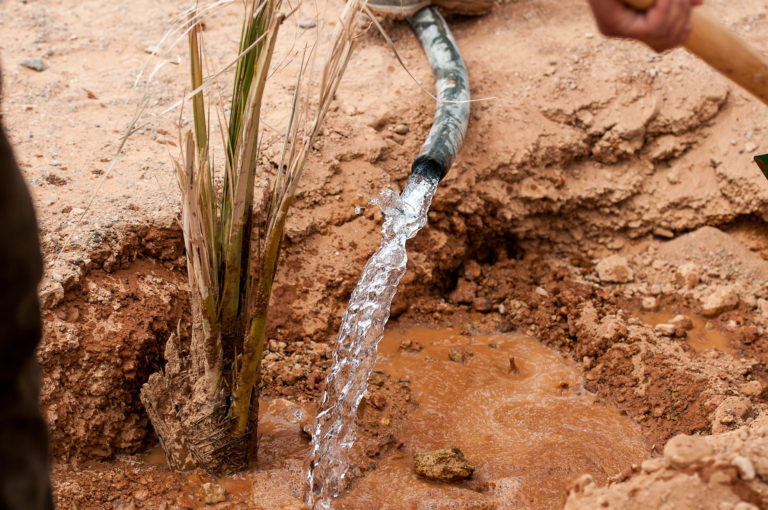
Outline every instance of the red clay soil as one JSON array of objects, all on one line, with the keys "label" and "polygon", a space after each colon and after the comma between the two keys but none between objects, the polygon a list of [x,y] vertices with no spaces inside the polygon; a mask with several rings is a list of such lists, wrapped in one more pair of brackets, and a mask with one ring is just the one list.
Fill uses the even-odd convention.
[{"label": "red clay soil", "polygon": [[[498,3],[487,17],[449,19],[469,70],[475,102],[465,148],[435,197],[427,226],[409,245],[408,271],[392,310],[401,324],[456,325],[485,332],[516,331],[539,338],[580,364],[588,389],[641,425],[651,458],[601,490],[582,480],[567,502],[568,508],[621,507],[630,495],[693,494],[707,486],[709,499],[674,499],[676,508],[768,508],[763,458],[768,316],[768,185],[750,159],[766,145],[766,109],[680,49],[658,56],[638,44],[599,37],[585,3],[522,0]],[[178,6],[141,0],[126,4],[32,0],[9,3],[0,11],[4,120],[38,207],[46,266],[42,291],[46,338],[39,354],[43,369],[43,408],[52,428],[55,496],[61,508],[196,508],[205,475],[174,475],[138,456],[156,441],[138,399],[138,388],[162,363],[162,347],[171,331],[186,332],[188,305],[183,246],[178,225],[179,201],[170,161],[178,153],[178,111],[164,112],[182,96],[187,82],[184,48],[173,49],[156,77],[144,119],[117,161],[113,154],[143,92],[130,87]],[[290,216],[274,295],[262,389],[264,397],[285,397],[293,405],[312,405],[319,397],[343,309],[366,260],[377,245],[381,213],[368,203],[383,187],[401,187],[431,123],[435,104],[400,66],[381,37],[371,29],[363,34],[314,151]],[[276,61],[286,64],[270,78],[264,115],[265,130],[258,186],[263,186],[280,158],[280,140],[299,50],[318,30],[298,28],[300,22],[316,17],[315,5],[305,4],[286,22]],[[370,457],[393,446],[380,420],[406,420],[414,404],[395,380],[373,385],[366,401],[386,399],[391,417],[366,404],[355,476],[365,476]],[[244,475],[268,508],[292,507],[301,495],[301,464],[269,463]],[[768,12],[763,1],[708,0],[708,9],[765,53]],[[696,352],[685,339],[692,334],[680,324],[650,324],[639,311],[645,307],[697,319],[727,336],[730,352]],[[241,12],[234,6],[214,11],[206,21],[207,46],[214,68],[231,60]],[[428,87],[432,79],[422,52],[404,22],[386,22],[386,28],[415,78]],[[680,433],[701,435],[705,454],[680,461],[675,443],[668,454],[664,443]],[[254,502],[233,484],[220,508],[239,508]],[[48,68],[38,73],[17,64],[25,57],[43,58]],[[333,22],[342,3],[331,0],[320,21]],[[301,425],[286,418],[281,422],[296,442]],[[191,126],[185,113],[180,130]]]}]

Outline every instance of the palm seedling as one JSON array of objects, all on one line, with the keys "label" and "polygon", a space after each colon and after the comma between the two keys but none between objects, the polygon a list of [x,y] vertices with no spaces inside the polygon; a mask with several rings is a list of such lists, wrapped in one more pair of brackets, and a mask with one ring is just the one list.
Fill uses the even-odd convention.
[{"label": "palm seedling", "polygon": [[278,261],[286,217],[308,157],[350,57],[354,41],[355,23],[365,0],[348,1],[337,23],[319,79],[312,80],[310,69],[317,46],[310,46],[301,61],[280,163],[255,213],[254,206],[261,105],[279,28],[285,17],[280,11],[280,0],[245,0],[245,14],[228,119],[219,122],[225,149],[222,187],[216,188],[210,138],[211,119],[206,104],[200,24],[196,16],[191,20],[189,33],[192,91],[193,131],[184,135],[181,158],[175,163],[182,196],[182,222],[191,295],[191,332],[185,340],[179,332],[166,343],[164,370],[151,375],[140,394],[172,469],[201,467],[215,474],[242,471],[255,456],[258,415],[258,393],[270,295]]}]

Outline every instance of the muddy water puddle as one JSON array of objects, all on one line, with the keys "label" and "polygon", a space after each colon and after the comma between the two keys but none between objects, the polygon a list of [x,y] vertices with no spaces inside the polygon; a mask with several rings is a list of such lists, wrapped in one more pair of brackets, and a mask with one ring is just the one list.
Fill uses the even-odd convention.
[{"label": "muddy water puddle", "polygon": [[[259,436],[259,448],[256,469],[233,476],[214,478],[198,471],[187,474],[183,493],[176,502],[184,508],[213,508],[204,503],[203,484],[213,482],[224,487],[226,500],[214,508],[239,509],[300,509],[303,496],[305,463],[311,451],[308,438],[302,434],[302,428],[312,421],[315,411],[315,405],[293,403],[284,399],[260,399]],[[162,449],[159,445],[142,456],[145,463],[167,469],[167,462]]]},{"label": "muddy water puddle", "polygon": [[[411,328],[389,330],[379,346],[376,371],[388,374],[396,383],[409,385],[415,405],[406,417],[386,425],[399,447],[389,449],[371,461],[376,467],[353,481],[347,493],[332,502],[332,508],[349,510],[478,508],[491,509],[560,509],[570,483],[587,472],[600,484],[644,459],[647,452],[637,425],[616,410],[595,404],[585,389],[576,365],[532,338],[514,335],[467,335],[452,329]],[[239,475],[214,480],[226,489],[229,508],[298,508],[305,489],[303,470],[312,450],[301,430],[312,421],[314,409],[281,399],[263,399],[260,408],[258,469]],[[476,469],[470,480],[450,484],[429,481],[414,474],[413,454],[448,447],[458,447]],[[200,472],[189,475],[180,501],[189,508],[205,508],[199,491],[204,482],[215,481]],[[148,463],[165,466],[163,452],[158,447],[143,458]]]},{"label": "muddy water puddle", "polygon": [[[397,451],[377,460],[377,468],[353,483],[349,491],[335,502],[334,508],[355,509],[522,508],[538,509],[560,508],[570,484],[583,473],[590,473],[599,484],[642,460],[646,452],[639,429],[631,420],[614,409],[596,405],[583,388],[583,382],[574,364],[532,338],[514,335],[462,335],[458,330],[417,328],[389,330],[380,345],[376,369],[387,373],[395,380],[408,382],[418,407],[405,420],[393,425],[392,433],[402,445]],[[421,479],[413,470],[413,454],[447,447],[458,447],[476,469],[470,480],[450,485]]]},{"label": "muddy water puddle", "polygon": [[[687,343],[697,352],[703,352],[709,349],[714,349],[718,351],[728,353],[734,351],[730,346],[730,341],[726,333],[716,329],[711,321],[703,317],[694,315],[686,315],[687,319],[690,320],[691,325],[687,332]],[[640,318],[650,325],[655,327],[660,324],[668,324],[673,323],[678,314],[665,311],[660,311],[656,312],[640,312]]]}]

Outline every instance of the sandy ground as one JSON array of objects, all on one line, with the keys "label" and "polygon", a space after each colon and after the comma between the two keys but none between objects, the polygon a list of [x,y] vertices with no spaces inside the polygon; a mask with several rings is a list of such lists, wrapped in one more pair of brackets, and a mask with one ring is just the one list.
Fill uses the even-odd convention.
[{"label": "sandy ground", "polygon": [[[428,225],[410,244],[410,266],[392,312],[402,323],[433,324],[470,323],[480,331],[521,331],[559,349],[581,365],[587,389],[640,424],[648,444],[648,460],[599,490],[585,480],[576,485],[567,508],[635,508],[632,498],[674,508],[768,508],[761,454],[768,446],[764,424],[768,314],[768,185],[750,158],[768,147],[766,109],[680,49],[660,56],[635,43],[604,39],[597,33],[584,2],[521,0],[501,3],[483,18],[452,18],[450,22],[470,72],[473,98],[493,98],[474,104],[466,147],[435,197]],[[3,68],[3,118],[37,204],[47,268],[42,292],[47,330],[40,357],[44,370],[43,405],[51,427],[58,503],[104,508],[195,505],[182,497],[188,480],[155,468],[138,468],[132,454],[148,450],[156,441],[138,399],[138,388],[162,363],[162,344],[187,311],[182,242],[177,224],[178,194],[169,163],[177,152],[179,111],[164,112],[182,96],[187,80],[183,48],[170,52],[150,91],[147,112],[118,161],[113,155],[145,91],[131,85],[180,6],[140,0],[126,4],[6,0],[0,4],[0,52]],[[367,203],[385,186],[401,187],[431,121],[434,105],[400,66],[380,36],[372,30],[363,35],[311,160],[291,215],[275,294],[264,382],[264,394],[310,403],[318,397],[343,308],[365,261],[376,245],[380,213]],[[298,28],[298,23],[315,17],[315,6],[305,5],[286,23],[277,61],[283,63],[267,92],[263,164],[266,169],[279,157],[279,130],[290,94],[295,53],[317,30]],[[767,54],[768,7],[758,0],[706,2],[724,23]],[[685,325],[654,326],[639,313],[643,307],[700,319],[727,338],[729,352],[697,352],[685,342]],[[237,7],[213,12],[206,24],[207,48],[215,66],[228,62],[239,33]],[[420,49],[404,23],[385,24],[415,78],[429,87],[431,77]],[[703,437],[690,440],[704,453],[681,461],[667,441],[679,433]],[[40,73],[18,65],[23,58],[42,58],[47,68]],[[332,0],[322,16],[331,23],[341,4]]]}]

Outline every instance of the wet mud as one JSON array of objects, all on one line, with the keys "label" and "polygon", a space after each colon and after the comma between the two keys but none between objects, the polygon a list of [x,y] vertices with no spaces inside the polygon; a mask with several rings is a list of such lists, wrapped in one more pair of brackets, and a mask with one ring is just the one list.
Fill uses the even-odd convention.
[{"label": "wet mud", "polygon": [[[409,388],[415,408],[402,419],[387,426],[393,437],[393,447],[372,458],[376,467],[360,480],[353,481],[349,490],[333,507],[346,509],[365,508],[433,509],[445,507],[448,501],[457,508],[560,508],[565,500],[566,489],[580,474],[589,473],[601,484],[642,460],[648,452],[638,425],[614,409],[596,404],[585,388],[576,365],[532,338],[518,335],[473,335],[459,329],[402,328],[395,325],[381,341],[376,369]],[[459,448],[475,468],[470,480],[453,484],[427,481],[414,473],[414,457],[416,453],[451,447]],[[369,400],[369,405],[377,409],[389,405],[384,401]],[[383,416],[380,421],[383,427],[388,421]]]}]

